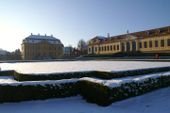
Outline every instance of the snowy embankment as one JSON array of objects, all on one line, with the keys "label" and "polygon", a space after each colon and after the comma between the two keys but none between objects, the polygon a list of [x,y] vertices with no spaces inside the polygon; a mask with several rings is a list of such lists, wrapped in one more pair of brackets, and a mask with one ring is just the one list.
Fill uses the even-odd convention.
[{"label": "snowy embankment", "polygon": [[61,99],[52,99],[40,101],[34,101],[15,103],[10,103],[0,104],[0,107],[1,113],[170,113],[170,95],[169,97],[170,91],[170,87],[166,88],[164,88],[159,90],[148,93],[144,95],[133,98],[127,99],[119,102],[113,103],[110,106],[106,107],[101,107],[97,105],[93,104],[90,104],[86,102],[79,96]]}]

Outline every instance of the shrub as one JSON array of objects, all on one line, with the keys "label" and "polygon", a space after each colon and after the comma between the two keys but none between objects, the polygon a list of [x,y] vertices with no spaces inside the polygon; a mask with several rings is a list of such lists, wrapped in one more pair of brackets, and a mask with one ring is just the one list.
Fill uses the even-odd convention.
[{"label": "shrub", "polygon": [[111,90],[107,87],[101,84],[96,83],[87,81],[78,81],[78,84],[77,82],[79,89],[78,87],[80,95],[82,95],[84,99],[86,99],[87,102],[96,103],[99,105],[103,106],[107,106],[107,105],[111,104],[110,96],[111,92],[110,92]]},{"label": "shrub", "polygon": [[[165,87],[170,86],[170,76],[159,76],[156,78],[146,78],[138,81],[134,81],[127,83],[123,83],[119,86],[111,88],[111,87],[101,84],[93,82],[86,80],[77,80],[73,82],[58,82],[58,81],[55,83],[49,82],[45,84],[44,84],[42,80],[42,84],[23,84],[27,82],[19,83],[19,85],[15,85],[1,84],[0,87],[0,102],[15,102],[29,100],[45,99],[52,98],[60,98],[78,95],[78,94],[82,95],[84,99],[88,101],[88,102],[95,103],[102,106],[107,106],[111,104],[113,102],[125,99],[143,94],[157,89]],[[98,76],[99,72],[95,72],[95,71],[91,73],[87,76]],[[29,78],[23,78],[27,75],[23,75],[18,74],[19,79],[25,80]],[[103,75],[103,76],[106,74],[106,76],[110,77],[107,73],[103,72],[100,76]],[[82,74],[78,73],[79,76],[85,75],[84,73]],[[149,69],[148,72],[150,72]]]},{"label": "shrub", "polygon": [[14,74],[14,70],[8,70],[4,71],[0,71],[0,76],[13,76]]},{"label": "shrub", "polygon": [[88,77],[92,77],[104,79],[108,80],[109,79],[124,77],[130,76],[134,76],[148,74],[162,72],[170,71],[170,67],[161,67],[157,68],[144,69],[132,70],[127,71],[113,72],[106,72],[98,71],[82,72],[76,72],[64,73],[60,73],[44,74],[24,74],[16,72],[14,72],[14,79],[20,81],[30,81],[47,80],[59,80],[64,79],[77,78]]},{"label": "shrub", "polygon": [[54,84],[36,85],[18,85],[14,86],[10,85],[0,85],[0,103],[7,102],[16,102],[28,100],[46,99],[51,98],[61,98],[65,97],[74,96],[78,94],[78,90],[76,84],[74,83],[65,83],[61,84]]}]

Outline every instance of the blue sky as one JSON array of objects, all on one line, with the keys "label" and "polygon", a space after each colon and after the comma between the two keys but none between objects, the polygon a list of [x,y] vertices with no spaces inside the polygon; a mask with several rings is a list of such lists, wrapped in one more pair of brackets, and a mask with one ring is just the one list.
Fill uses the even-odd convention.
[{"label": "blue sky", "polygon": [[18,48],[21,48],[22,39],[30,35],[31,33],[36,34],[40,33],[42,35],[49,35],[53,34],[53,35],[61,40],[65,46],[71,45],[76,47],[78,40],[83,39],[87,41],[97,35],[104,36],[108,33],[112,36],[126,33],[127,29],[131,32],[139,31],[154,28],[166,26],[170,26],[170,14],[169,16],[170,6],[169,8],[170,0],[0,0],[0,48],[12,51]]}]

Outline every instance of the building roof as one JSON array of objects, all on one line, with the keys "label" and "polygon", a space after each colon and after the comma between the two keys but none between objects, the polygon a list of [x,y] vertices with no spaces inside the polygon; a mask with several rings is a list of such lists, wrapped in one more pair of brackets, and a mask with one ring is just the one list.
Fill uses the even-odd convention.
[{"label": "building roof", "polygon": [[107,43],[119,41],[125,39],[129,36],[134,37],[139,39],[142,38],[148,38],[156,36],[167,35],[165,34],[170,34],[170,26],[166,26],[166,27],[157,28],[148,30],[142,31],[131,33],[125,34],[114,36],[113,36],[106,38],[102,38],[99,36],[97,36],[91,39],[89,45],[105,43]]},{"label": "building roof", "polygon": [[60,40],[54,37],[52,36],[54,35],[49,36],[45,35],[38,35],[40,34],[36,35],[31,34],[31,35],[25,38],[26,39],[30,39],[35,40],[33,39],[38,40],[49,40],[53,41],[51,40],[56,41],[60,41]]},{"label": "building roof", "polygon": [[39,35],[33,35],[31,32],[31,35],[27,37],[24,39],[23,38],[23,43],[38,43],[42,41],[47,41],[52,44],[62,44],[63,45],[60,40],[54,37],[52,36],[54,35],[49,36],[45,35],[41,35],[37,34]]}]

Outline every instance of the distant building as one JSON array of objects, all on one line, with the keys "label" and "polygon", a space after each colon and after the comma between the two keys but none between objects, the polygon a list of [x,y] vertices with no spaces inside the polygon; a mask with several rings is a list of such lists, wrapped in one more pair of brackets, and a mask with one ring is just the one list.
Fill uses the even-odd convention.
[{"label": "distant building", "polygon": [[127,32],[127,34],[120,35],[116,36],[111,36],[105,37],[97,36],[93,38],[89,41],[88,48],[88,54],[92,54],[101,55],[107,54],[126,53],[136,53],[134,52],[149,53],[157,54],[162,53],[170,53],[170,26],[166,27],[159,28],[143,31],[132,33]]},{"label": "distant building", "polygon": [[64,47],[64,56],[72,56],[73,54],[73,49],[70,45],[69,47]]},{"label": "distant building", "polygon": [[63,45],[60,40],[56,38],[51,35],[52,36],[40,35],[35,35],[31,34],[31,35],[27,37],[24,39],[23,40],[21,45],[22,47],[21,46],[22,54],[22,59],[26,60],[30,60],[45,59],[55,59],[61,57],[63,54]]}]

